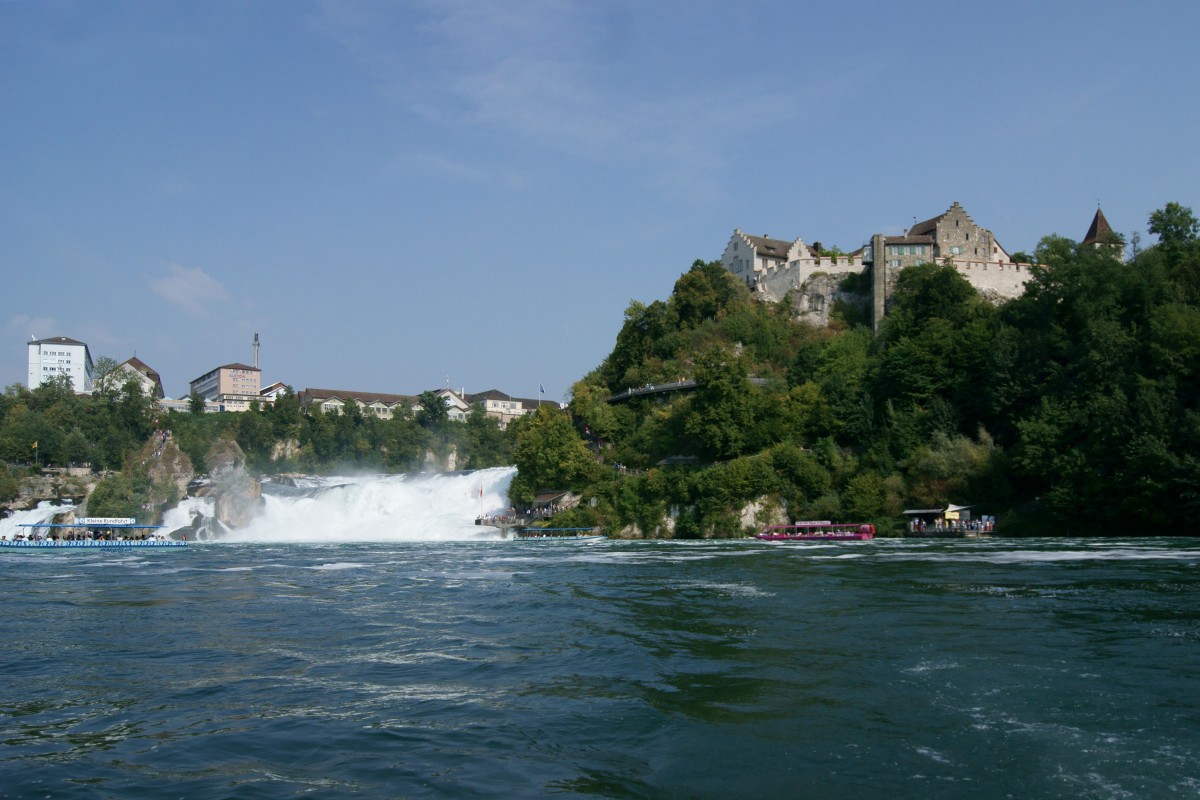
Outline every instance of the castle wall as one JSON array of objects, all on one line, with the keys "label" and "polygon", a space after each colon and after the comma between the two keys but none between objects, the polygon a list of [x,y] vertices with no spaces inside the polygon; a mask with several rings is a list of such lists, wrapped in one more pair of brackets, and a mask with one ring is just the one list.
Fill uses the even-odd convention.
[{"label": "castle wall", "polygon": [[851,274],[860,274],[866,269],[861,256],[843,256],[836,258],[827,257],[799,259],[780,266],[764,268],[757,276],[752,288],[760,298],[776,302],[781,301],[789,291],[795,291],[803,289],[815,275],[824,274],[845,276]]},{"label": "castle wall", "polygon": [[955,261],[954,264],[958,272],[978,291],[984,294],[993,294],[1000,299],[1012,299],[1022,295],[1028,282],[1032,277],[1029,264],[1001,263],[986,261]]}]

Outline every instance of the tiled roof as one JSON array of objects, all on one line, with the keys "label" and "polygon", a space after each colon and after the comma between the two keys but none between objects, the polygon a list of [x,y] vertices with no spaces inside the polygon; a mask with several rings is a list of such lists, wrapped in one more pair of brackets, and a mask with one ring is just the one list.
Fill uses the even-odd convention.
[{"label": "tiled roof", "polygon": [[305,388],[301,394],[306,402],[334,399],[345,400],[354,399],[368,404],[379,401],[389,405],[402,404],[411,404],[417,401],[416,397],[405,395],[345,390],[336,390],[312,388]]},{"label": "tiled roof", "polygon": [[52,344],[75,345],[82,345],[86,347],[86,343],[67,337],[52,337],[31,342],[31,344]]},{"label": "tiled roof", "polygon": [[890,236],[884,237],[885,244],[931,244],[934,240],[932,236],[928,235],[914,235],[910,232],[907,236]]},{"label": "tiled roof", "polygon": [[792,243],[782,240],[747,235],[746,237],[754,247],[758,255],[786,260]]},{"label": "tiled roof", "polygon": [[935,231],[937,224],[948,212],[946,212],[935,217],[916,224],[908,231],[908,236],[926,236],[931,234]]},{"label": "tiled roof", "polygon": [[1083,245],[1102,243],[1108,243],[1113,241],[1115,237],[1113,230],[1103,214],[1102,210],[1098,208],[1089,229],[1082,242]]},{"label": "tiled roof", "polygon": [[160,381],[160,375],[156,371],[152,369],[138,358],[134,356],[124,362],[119,366],[128,366],[154,381]]},{"label": "tiled roof", "polygon": [[496,389],[490,389],[483,392],[469,394],[464,397],[471,403],[482,401],[491,400],[505,401],[514,399],[509,395]]}]

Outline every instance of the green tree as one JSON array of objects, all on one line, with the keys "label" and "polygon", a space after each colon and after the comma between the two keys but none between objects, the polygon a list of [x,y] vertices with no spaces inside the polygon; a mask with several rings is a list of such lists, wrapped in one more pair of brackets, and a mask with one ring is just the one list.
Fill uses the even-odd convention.
[{"label": "green tree", "polygon": [[717,349],[712,349],[696,361],[696,390],[683,427],[697,451],[713,459],[731,458],[741,454],[746,443],[748,432],[753,422],[752,386],[743,363],[736,357]]},{"label": "green tree", "polygon": [[1200,225],[1191,209],[1170,201],[1165,207],[1150,214],[1148,230],[1159,237],[1160,243],[1163,247],[1173,251],[1181,250],[1193,244],[1200,235]]},{"label": "green tree", "polygon": [[116,396],[120,389],[123,382],[123,375],[116,360],[107,356],[100,356],[93,364],[93,394],[110,398]]},{"label": "green tree", "polygon": [[685,327],[694,327],[706,320],[715,319],[724,314],[728,306],[742,288],[735,278],[719,261],[707,262],[698,260],[693,263],[692,268],[677,281],[674,287],[672,299],[679,323]]},{"label": "green tree", "polygon": [[416,413],[416,423],[427,430],[443,430],[449,421],[448,406],[436,391],[428,390],[420,393],[418,400],[419,409]]},{"label": "green tree", "polygon": [[544,405],[535,412],[519,422],[513,456],[518,472],[510,486],[509,497],[518,505],[532,504],[538,490],[545,488],[575,490],[583,488],[596,475],[596,464],[566,411],[552,405]]},{"label": "green tree", "polygon": [[500,427],[500,421],[487,415],[483,404],[474,404],[471,409],[463,429],[466,456],[465,467],[469,469],[503,466],[511,463],[512,453],[512,441],[510,435]]},{"label": "green tree", "polygon": [[87,502],[89,516],[108,517],[130,517],[146,519],[147,515],[144,505],[148,501],[150,485],[148,478],[121,473],[117,473],[101,480],[94,489]]}]

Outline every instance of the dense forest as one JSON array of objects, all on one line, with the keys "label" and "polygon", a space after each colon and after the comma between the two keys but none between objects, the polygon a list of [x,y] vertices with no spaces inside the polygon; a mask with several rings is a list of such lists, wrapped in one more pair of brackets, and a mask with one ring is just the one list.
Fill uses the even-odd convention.
[{"label": "dense forest", "polygon": [[[962,504],[999,519],[998,532],[1019,535],[1181,534],[1200,531],[1200,247],[1197,221],[1190,210],[1173,203],[1151,215],[1149,228],[1159,243],[1145,250],[1135,234],[1129,260],[1121,260],[1121,248],[1085,247],[1061,236],[1046,236],[1035,250],[1033,276],[1023,297],[998,306],[984,301],[950,265],[926,264],[901,271],[879,332],[873,333],[857,307],[842,308],[829,329],[796,324],[790,303],[760,304],[718,263],[697,262],[678,280],[668,301],[631,304],[610,356],[575,386],[568,414],[542,413],[518,436],[513,494],[520,503],[538,487],[559,486],[581,493],[585,502],[572,512],[573,522],[677,536],[741,535],[746,507],[784,507],[792,518],[874,521],[882,532],[901,530],[903,509]],[[695,381],[687,390],[620,397],[631,388],[681,381]]]},{"label": "dense forest", "polygon": [[[630,304],[610,355],[576,384],[567,410],[548,405],[502,430],[477,407],[465,424],[451,422],[433,392],[422,395],[421,411],[389,421],[363,415],[351,404],[343,416],[306,415],[290,392],[273,405],[239,414],[165,413],[134,382],[104,382],[92,396],[77,396],[63,380],[31,390],[13,385],[0,398],[0,502],[14,497],[18,478],[42,465],[90,464],[95,470],[125,471],[109,480],[136,481],[136,455],[157,430],[167,431],[200,473],[214,441],[236,440],[253,472],[415,471],[454,459],[459,470],[516,464],[511,502],[525,506],[542,489],[571,490],[583,499],[559,521],[649,536],[732,536],[745,534],[747,512],[785,509],[789,517],[874,522],[882,533],[901,531],[904,509],[961,504],[998,519],[998,532],[1019,535],[1192,534],[1200,530],[1200,230],[1192,211],[1172,202],[1150,216],[1149,230],[1159,241],[1145,250],[1135,234],[1126,261],[1119,248],[1086,247],[1060,236],[1044,237],[1031,257],[1036,263],[1024,296],[997,306],[986,301],[948,264],[924,264],[900,272],[880,330],[873,332],[860,306],[837,307],[829,328],[797,322],[791,303],[760,303],[717,262],[696,262],[676,283],[668,300]],[[634,392],[628,390],[666,385],[678,390]]]}]

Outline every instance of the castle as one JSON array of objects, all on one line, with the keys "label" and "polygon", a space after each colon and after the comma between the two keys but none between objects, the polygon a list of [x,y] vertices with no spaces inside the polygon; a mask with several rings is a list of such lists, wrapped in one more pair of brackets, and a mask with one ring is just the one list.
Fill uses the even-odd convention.
[{"label": "castle", "polygon": [[[722,256],[722,266],[741,278],[760,299],[778,302],[791,292],[799,317],[826,324],[833,301],[846,298],[840,287],[846,276],[870,274],[871,321],[877,329],[883,317],[899,271],[911,265],[934,262],[950,264],[987,299],[1000,301],[1020,296],[1031,275],[1029,263],[1016,262],[991,231],[976,224],[957,201],[945,213],[916,224],[897,237],[874,233],[862,247],[848,254],[823,249],[819,243],[808,245],[800,238],[790,241],[752,236],[736,228]],[[1112,247],[1118,239],[1099,208],[1082,244],[1098,247]]]}]

